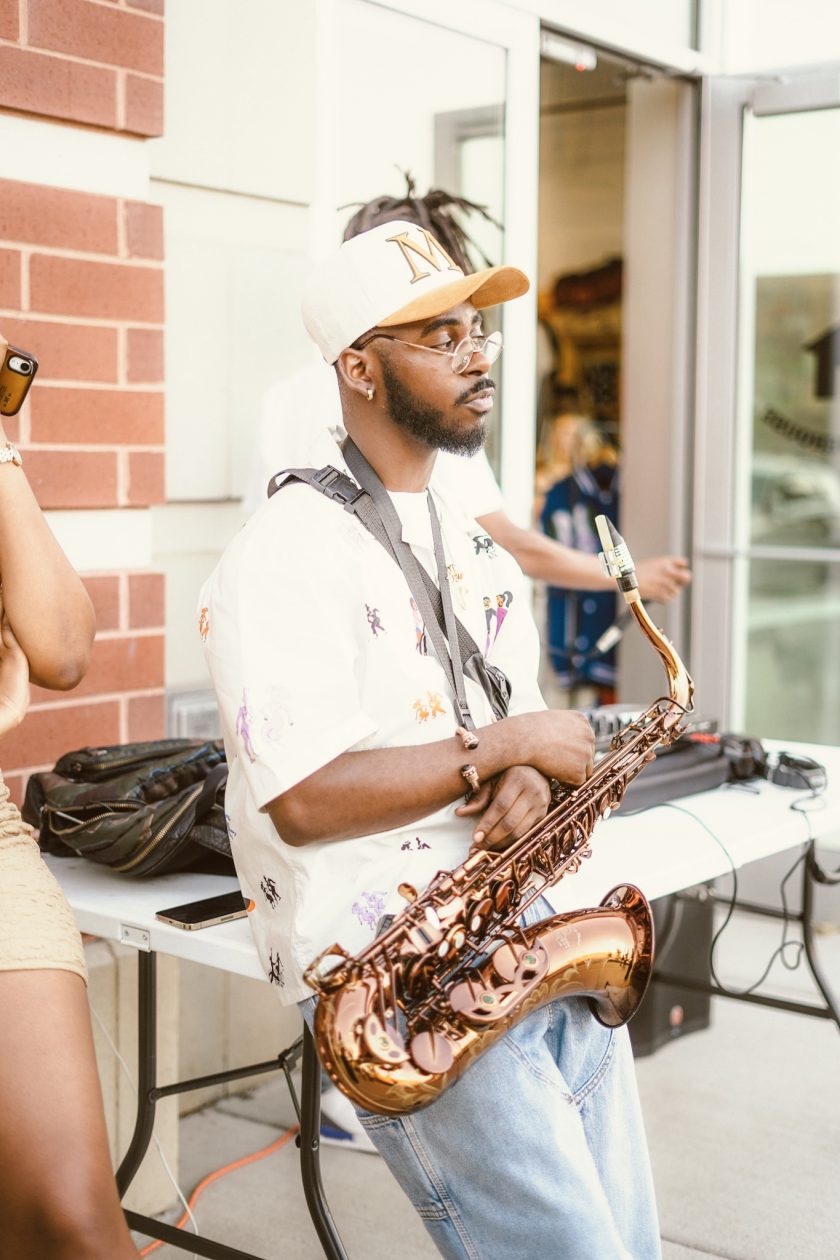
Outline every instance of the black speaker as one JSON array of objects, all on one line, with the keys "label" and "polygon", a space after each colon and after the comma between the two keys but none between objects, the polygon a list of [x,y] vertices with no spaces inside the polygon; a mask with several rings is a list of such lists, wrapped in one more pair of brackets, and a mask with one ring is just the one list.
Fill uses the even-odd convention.
[{"label": "black speaker", "polygon": [[656,942],[653,978],[641,1005],[628,1025],[634,1056],[644,1057],[676,1038],[708,1027],[710,1022],[710,995],[659,982],[656,978],[658,970],[696,981],[710,982],[710,951],[714,928],[712,900],[704,896],[705,888],[700,887],[653,901],[652,905]]}]

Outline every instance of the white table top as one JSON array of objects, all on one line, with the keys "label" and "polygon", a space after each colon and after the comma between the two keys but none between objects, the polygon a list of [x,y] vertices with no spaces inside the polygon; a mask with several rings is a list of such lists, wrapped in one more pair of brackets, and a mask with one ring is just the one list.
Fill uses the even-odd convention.
[{"label": "white table top", "polygon": [[[558,911],[597,904],[611,887],[624,882],[636,883],[651,900],[727,873],[731,868],[729,859],[706,827],[718,837],[737,867],[800,845],[809,838],[808,821],[790,807],[809,795],[798,789],[782,788],[762,780],[739,787],[728,786],[678,799],[675,808],[656,807],[623,817],[620,811],[595,829],[591,855],[578,873],[561,881],[552,891],[551,900]],[[154,919],[158,910],[237,888],[234,877],[184,873],[134,881],[82,858],[46,858],[63,887],[82,931],[143,949],[156,951],[264,980],[246,918],[191,932]],[[828,768],[828,785],[821,802],[809,816],[814,834],[836,848],[840,834],[840,748],[766,740],[764,747],[812,756]]]}]

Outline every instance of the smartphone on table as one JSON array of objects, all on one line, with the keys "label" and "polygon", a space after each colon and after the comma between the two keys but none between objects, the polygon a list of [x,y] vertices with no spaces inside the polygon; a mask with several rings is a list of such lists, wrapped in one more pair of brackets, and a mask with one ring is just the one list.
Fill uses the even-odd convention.
[{"label": "smartphone on table", "polygon": [[247,916],[251,903],[237,890],[231,892],[195,901],[156,912],[155,918],[183,929],[192,930],[212,926]]},{"label": "smartphone on table", "polygon": [[0,369],[0,415],[8,417],[15,415],[20,409],[30,388],[38,368],[38,361],[34,356],[12,345],[7,345],[2,365]]}]

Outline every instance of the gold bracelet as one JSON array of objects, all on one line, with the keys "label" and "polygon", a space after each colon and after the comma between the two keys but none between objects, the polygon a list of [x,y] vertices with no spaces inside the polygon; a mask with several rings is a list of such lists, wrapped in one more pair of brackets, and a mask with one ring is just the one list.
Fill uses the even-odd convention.
[{"label": "gold bracelet", "polygon": [[9,463],[18,467],[22,467],[22,458],[16,446],[11,441],[6,441],[5,444],[0,445],[0,464],[5,463]]},{"label": "gold bracelet", "polygon": [[460,737],[464,748],[469,751],[475,750],[479,745],[479,739],[476,732],[467,730],[464,726],[458,726],[455,733]]}]

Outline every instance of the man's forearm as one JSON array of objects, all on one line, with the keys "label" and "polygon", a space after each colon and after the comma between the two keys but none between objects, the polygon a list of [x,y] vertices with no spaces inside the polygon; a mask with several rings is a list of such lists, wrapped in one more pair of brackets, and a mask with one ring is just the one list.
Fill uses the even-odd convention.
[{"label": "man's forearm", "polygon": [[517,762],[516,718],[479,730],[479,748],[467,752],[458,736],[428,744],[344,753],[268,805],[268,811],[282,839],[293,846],[315,841],[349,839],[410,824],[463,797],[468,789],[461,771],[465,764],[474,764],[483,783]]},{"label": "man's forearm", "polygon": [[407,826],[464,796],[468,788],[461,769],[468,764],[475,766],[482,785],[513,766],[531,766],[545,777],[576,785],[583,782],[591,770],[595,744],[587,718],[572,711],[546,710],[508,717],[478,730],[479,747],[467,751],[458,735],[429,744],[344,753],[268,804],[267,809],[282,840],[297,847],[315,841],[347,839]]}]

